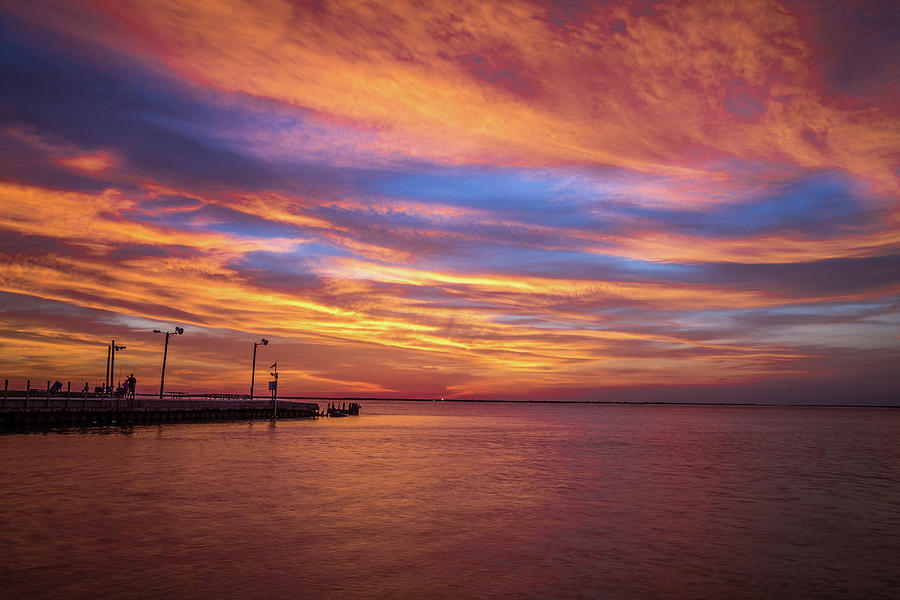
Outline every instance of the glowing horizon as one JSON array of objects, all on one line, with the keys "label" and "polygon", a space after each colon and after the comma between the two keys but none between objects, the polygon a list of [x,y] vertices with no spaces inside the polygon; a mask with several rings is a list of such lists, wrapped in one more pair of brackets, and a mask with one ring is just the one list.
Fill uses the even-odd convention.
[{"label": "glowing horizon", "polygon": [[284,395],[655,400],[663,389],[687,399],[810,401],[895,402],[900,395],[900,169],[900,50],[889,9],[865,2],[826,7],[804,1],[558,3],[546,0],[415,5],[404,2],[210,2],[50,0],[3,7],[3,170],[0,179],[0,366],[15,388],[27,379],[102,382],[110,338],[129,346],[117,359],[117,378],[135,372],[140,393],[158,385],[162,343],[153,328],[186,327],[170,347],[167,390],[247,393],[252,341],[270,338],[258,359],[257,393],[265,387],[264,366],[277,359]]}]

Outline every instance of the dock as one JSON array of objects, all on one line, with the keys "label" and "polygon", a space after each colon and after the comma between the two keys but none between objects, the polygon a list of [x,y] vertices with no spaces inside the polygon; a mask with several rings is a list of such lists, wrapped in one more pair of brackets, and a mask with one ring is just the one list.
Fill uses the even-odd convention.
[{"label": "dock", "polygon": [[0,429],[9,429],[100,426],[200,422],[315,418],[321,415],[318,404],[311,402],[300,402],[280,399],[273,403],[272,399],[250,400],[234,395],[196,395],[174,394],[167,398],[150,397],[122,398],[67,394],[52,395],[42,392],[35,397],[7,395],[0,406]]}]

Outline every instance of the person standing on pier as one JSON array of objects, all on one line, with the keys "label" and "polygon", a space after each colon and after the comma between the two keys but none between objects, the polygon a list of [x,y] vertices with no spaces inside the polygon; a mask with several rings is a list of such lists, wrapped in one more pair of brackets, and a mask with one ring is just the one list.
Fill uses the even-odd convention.
[{"label": "person standing on pier", "polygon": [[128,375],[127,381],[127,394],[129,399],[134,400],[135,395],[136,383],[136,379],[133,373]]}]

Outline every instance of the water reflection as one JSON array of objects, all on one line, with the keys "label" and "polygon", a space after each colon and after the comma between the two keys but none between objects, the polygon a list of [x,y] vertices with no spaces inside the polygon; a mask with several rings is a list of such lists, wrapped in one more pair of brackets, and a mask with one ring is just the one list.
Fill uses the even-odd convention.
[{"label": "water reflection", "polygon": [[15,596],[223,598],[271,597],[588,598],[806,597],[887,596],[900,582],[887,558],[900,550],[896,471],[900,452],[892,441],[900,421],[898,411],[745,408],[418,404],[371,402],[360,417],[311,421],[165,425],[88,432],[0,437],[4,487],[0,491],[0,550],[6,559],[0,569],[10,595]]}]

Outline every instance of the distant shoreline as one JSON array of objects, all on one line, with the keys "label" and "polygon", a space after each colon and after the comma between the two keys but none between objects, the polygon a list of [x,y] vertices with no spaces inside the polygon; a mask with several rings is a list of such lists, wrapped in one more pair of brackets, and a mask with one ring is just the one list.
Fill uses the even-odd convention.
[{"label": "distant shoreline", "polygon": [[360,397],[331,397],[309,396],[283,396],[278,399],[291,400],[355,401],[402,402],[443,402],[466,403],[498,403],[521,404],[588,404],[611,405],[655,405],[678,406],[721,406],[782,407],[821,407],[844,408],[900,408],[900,404],[835,404],[813,403],[794,404],[753,402],[698,402],[656,401],[605,401],[583,400],[501,400],[479,399],[395,398]]},{"label": "distant shoreline", "polygon": [[[337,402],[359,402],[364,401],[387,402],[443,402],[481,404],[569,404],[592,405],[668,406],[795,407],[866,408],[900,408],[899,404],[802,403],[766,402],[680,401],[600,400],[533,400],[511,399],[507,400],[464,398],[387,398],[352,396],[337,397],[319,396],[286,396],[278,396],[279,400]],[[49,392],[45,389],[32,388],[29,400],[38,402],[49,398],[57,399],[68,397],[77,402],[81,397],[95,399],[99,397],[94,391],[86,395],[81,392],[70,391]],[[176,392],[165,394],[172,397],[175,393],[179,399],[232,400],[246,400],[248,396],[240,394],[198,393]],[[24,397],[26,390],[6,389],[0,397],[4,402],[0,407],[5,409],[5,400],[17,401]],[[137,393],[138,397],[155,398],[158,394]],[[268,399],[268,395],[254,397],[258,400]]]}]

